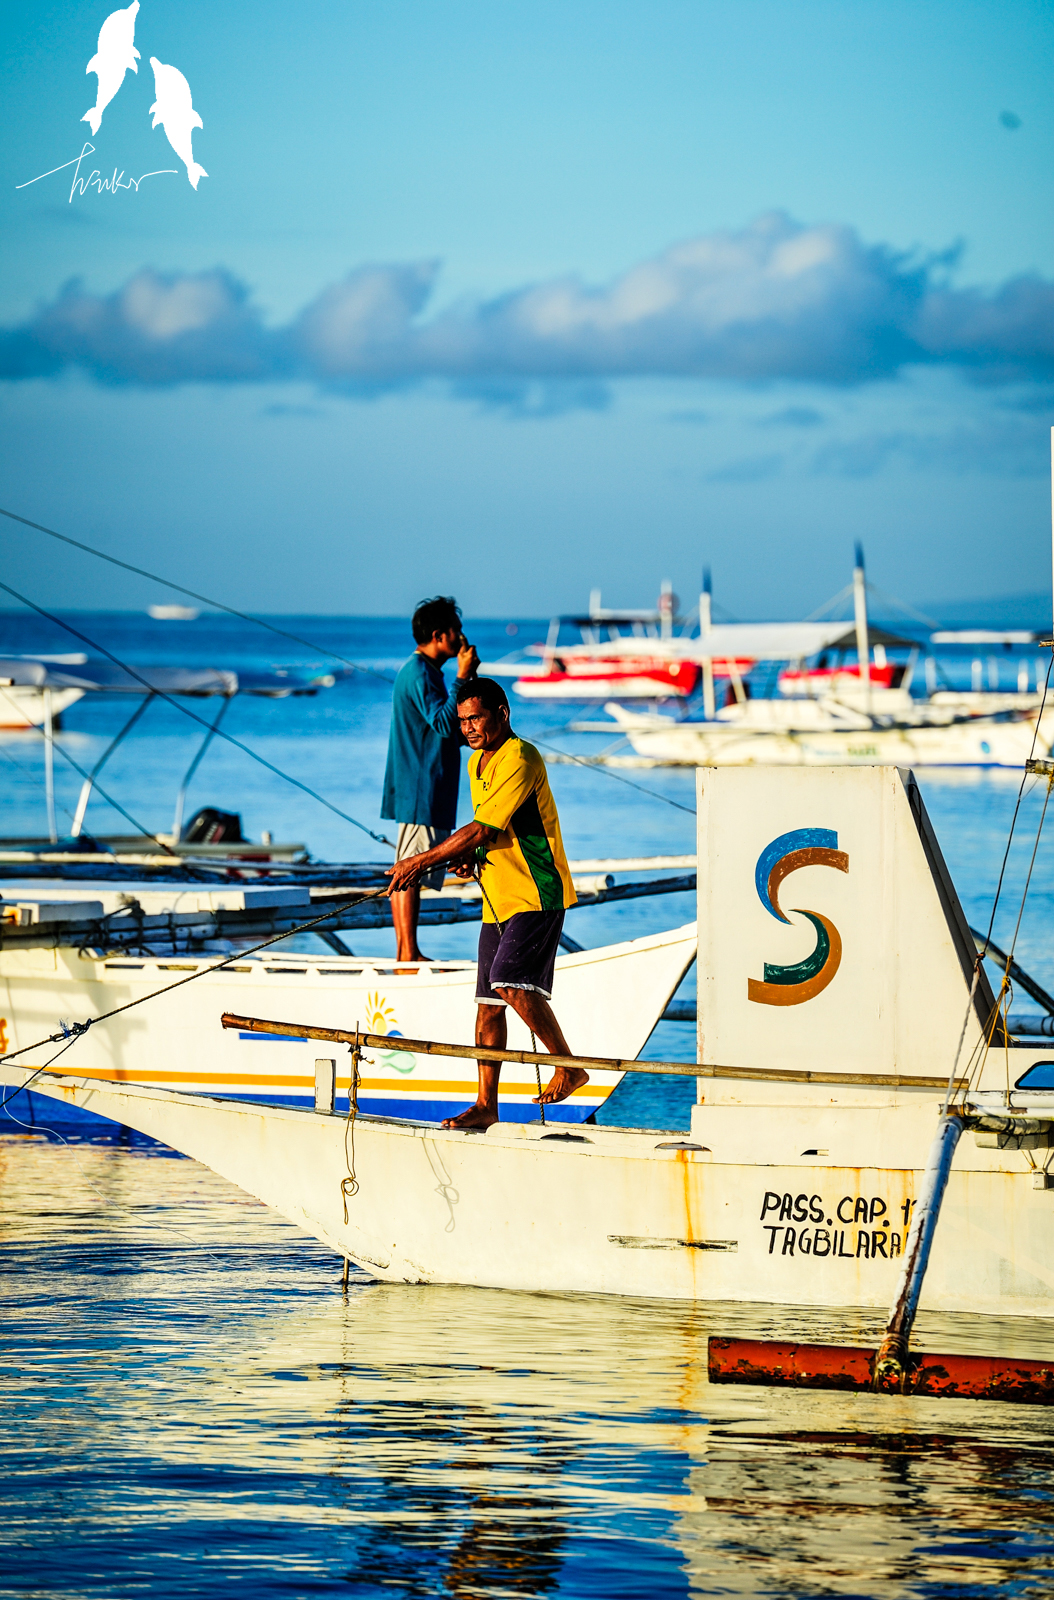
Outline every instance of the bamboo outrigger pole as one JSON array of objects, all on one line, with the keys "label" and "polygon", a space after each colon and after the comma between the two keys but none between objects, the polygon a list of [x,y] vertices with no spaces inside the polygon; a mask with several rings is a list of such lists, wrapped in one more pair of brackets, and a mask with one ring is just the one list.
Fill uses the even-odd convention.
[{"label": "bamboo outrigger pole", "polygon": [[[886,1075],[785,1069],[753,1068],[665,1061],[552,1055],[548,1053],[451,1044],[399,1037],[398,1050],[408,1053],[544,1066],[708,1078],[840,1084],[865,1084],[896,1088],[947,1088],[946,1078],[891,1074]],[[224,1013],[220,1025],[226,1029],[316,1040],[370,1049],[391,1050],[392,1036],[269,1020]],[[958,1086],[965,1086],[966,1079],[959,1079]]]}]

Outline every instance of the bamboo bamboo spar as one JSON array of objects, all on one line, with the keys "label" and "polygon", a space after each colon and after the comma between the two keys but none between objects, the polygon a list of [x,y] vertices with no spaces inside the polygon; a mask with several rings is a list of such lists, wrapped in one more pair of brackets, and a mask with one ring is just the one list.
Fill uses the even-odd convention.
[{"label": "bamboo bamboo spar", "polygon": [[[398,1050],[410,1053],[554,1067],[582,1068],[615,1072],[654,1073],[692,1077],[908,1087],[946,1090],[948,1078],[819,1072],[785,1069],[753,1069],[688,1063],[551,1055],[547,1053],[450,1044],[397,1037]],[[260,1019],[224,1013],[220,1024],[225,1029],[314,1039],[370,1049],[392,1049],[393,1038],[385,1035]],[[967,1081],[961,1078],[956,1085],[961,1086]]]}]

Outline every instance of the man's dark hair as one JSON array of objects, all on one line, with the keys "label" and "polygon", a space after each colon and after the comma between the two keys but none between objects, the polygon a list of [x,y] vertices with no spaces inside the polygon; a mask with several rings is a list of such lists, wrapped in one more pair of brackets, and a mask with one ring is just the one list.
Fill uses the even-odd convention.
[{"label": "man's dark hair", "polygon": [[452,596],[436,596],[419,603],[412,617],[412,633],[416,644],[428,644],[436,632],[443,633],[452,628],[460,628],[461,610]]},{"label": "man's dark hair", "polygon": [[463,681],[457,688],[457,702],[458,706],[471,699],[478,699],[487,711],[498,712],[502,707],[509,713],[509,702],[506,694],[499,682],[486,678],[478,677]]}]

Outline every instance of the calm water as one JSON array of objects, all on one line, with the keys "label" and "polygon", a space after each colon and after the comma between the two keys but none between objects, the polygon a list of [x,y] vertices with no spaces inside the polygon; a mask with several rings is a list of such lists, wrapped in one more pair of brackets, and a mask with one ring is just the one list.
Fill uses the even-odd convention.
[{"label": "calm water", "polygon": [[[621,1596],[729,1595],[898,1597],[1049,1594],[1054,1586],[1054,1417],[1042,1409],[708,1388],[704,1342],[709,1331],[800,1332],[853,1339],[875,1333],[875,1321],[576,1297],[378,1285],[354,1274],[345,1299],[333,1257],[193,1163],[130,1150],[7,1138],[0,1140],[4,1332],[0,1587],[6,1595],[310,1595]],[[994,1329],[928,1319],[927,1343],[990,1346]],[[1004,1346],[1038,1354],[1044,1336],[1029,1324],[1001,1333]]]},{"label": "calm water", "polygon": [[[9,1125],[0,1139],[0,1238],[4,1407],[0,1592],[20,1595],[271,1594],[549,1595],[1030,1596],[1054,1592],[1053,1419],[1040,1409],[708,1388],[704,1341],[709,1332],[794,1332],[847,1341],[872,1337],[881,1318],[781,1315],[775,1311],[383,1286],[354,1275],[345,1299],[332,1256],[195,1164],[118,1142],[66,1146]],[[354,677],[312,700],[235,702],[225,726],[377,831],[389,693],[382,680]],[[559,765],[551,773],[571,856],[693,851],[693,795],[689,772],[627,771],[649,796],[594,770]],[[189,800],[241,810],[247,833],[306,840],[316,855],[345,860],[384,857],[373,842],[227,745],[212,746]],[[1013,775],[924,775],[926,799],[971,921],[985,924],[1017,788]],[[76,624],[129,660],[220,665],[326,663],[232,622],[159,625],[136,619],[81,617]],[[200,733],[169,707],[154,705],[102,780],[147,827],[163,828]],[[0,735],[2,833],[38,832],[43,824],[40,739]],[[573,912],[568,931],[587,946],[690,920],[691,896]],[[401,624],[299,618],[291,626],[323,645],[391,671],[405,652]],[[1025,966],[1054,987],[1053,859],[1044,839],[1017,950]],[[1049,1353],[1052,1334],[1042,1326],[930,1320],[919,1332],[933,1346]],[[611,1120],[685,1125],[692,1085],[636,1078],[611,1100]],[[84,767],[96,760],[130,708],[100,697],[68,712],[61,744]],[[1038,796],[1027,796],[995,935],[1009,941],[1038,816]],[[57,629],[0,618],[0,651],[78,648]],[[560,729],[569,712],[525,707],[514,718],[521,731],[579,751],[599,744]],[[652,1057],[692,1058],[692,1028],[661,1023],[648,1049]],[[490,656],[541,632],[528,622],[512,637],[503,622],[469,628]],[[438,956],[471,953],[472,927],[429,930],[427,948]],[[71,815],[81,779],[58,760],[59,802]],[[390,934],[353,934],[358,952],[391,952]],[[126,828],[100,799],[88,814],[96,830]]]}]

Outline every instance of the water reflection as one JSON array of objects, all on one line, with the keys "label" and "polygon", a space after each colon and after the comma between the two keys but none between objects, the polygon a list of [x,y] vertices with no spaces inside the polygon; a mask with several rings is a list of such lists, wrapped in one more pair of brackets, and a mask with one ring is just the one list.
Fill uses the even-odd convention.
[{"label": "water reflection", "polygon": [[[38,1140],[0,1139],[0,1248],[4,1269],[3,1568],[13,1592],[122,1594],[149,1592],[287,1594],[506,1596],[864,1595],[870,1597],[1049,1593],[1054,1559],[1050,1490],[1054,1420],[1041,1409],[708,1387],[704,1344],[708,1330],[865,1339],[875,1334],[877,1317],[379,1285],[354,1276],[345,1299],[333,1257],[193,1163],[117,1146],[52,1147]],[[1052,1341],[1043,1325],[930,1319],[926,1343],[1042,1353]]]}]

